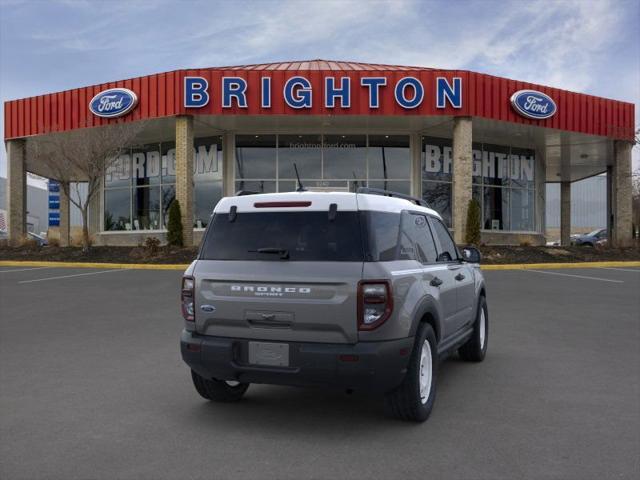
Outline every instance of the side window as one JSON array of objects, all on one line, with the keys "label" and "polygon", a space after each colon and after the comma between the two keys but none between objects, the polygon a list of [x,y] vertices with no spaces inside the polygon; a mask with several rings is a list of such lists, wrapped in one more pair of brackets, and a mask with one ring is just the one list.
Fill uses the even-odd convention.
[{"label": "side window", "polygon": [[400,245],[400,259],[414,259],[422,263],[428,263],[435,262],[437,257],[435,244],[430,230],[426,216],[419,214],[415,214],[408,212],[403,212]]},{"label": "side window", "polygon": [[435,236],[438,238],[440,245],[439,260],[444,262],[456,260],[458,259],[457,249],[448,230],[441,221],[435,218],[431,218],[431,222]]},{"label": "side window", "polygon": [[368,251],[367,255],[368,261],[391,261],[396,260],[399,235],[400,219],[400,215],[396,213],[378,212],[362,212],[362,224],[364,236],[367,240],[368,244]]}]

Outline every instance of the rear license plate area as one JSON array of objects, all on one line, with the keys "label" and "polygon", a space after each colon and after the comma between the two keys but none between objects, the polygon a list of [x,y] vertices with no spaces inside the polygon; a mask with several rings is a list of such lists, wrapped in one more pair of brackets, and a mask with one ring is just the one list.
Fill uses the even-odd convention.
[{"label": "rear license plate area", "polygon": [[252,365],[270,366],[289,367],[289,344],[285,343],[253,342],[251,340],[248,345],[248,362]]}]

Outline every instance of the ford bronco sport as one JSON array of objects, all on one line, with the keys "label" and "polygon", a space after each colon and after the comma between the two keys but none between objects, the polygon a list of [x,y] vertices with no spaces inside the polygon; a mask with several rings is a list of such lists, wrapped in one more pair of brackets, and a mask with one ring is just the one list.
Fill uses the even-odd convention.
[{"label": "ford bronco sport", "polygon": [[181,355],[190,368],[195,390],[206,399],[229,402],[240,399],[251,383],[305,386],[328,386],[384,393],[386,412],[405,420],[426,421],[434,405],[438,360],[456,350],[464,361],[482,362],[487,349],[488,316],[484,281],[479,267],[480,253],[471,247],[458,250],[440,216],[420,200],[386,191],[360,188],[357,193],[337,192],[298,192],[224,197],[216,206],[196,260],[187,269],[182,280],[181,302],[185,325],[181,338]]}]

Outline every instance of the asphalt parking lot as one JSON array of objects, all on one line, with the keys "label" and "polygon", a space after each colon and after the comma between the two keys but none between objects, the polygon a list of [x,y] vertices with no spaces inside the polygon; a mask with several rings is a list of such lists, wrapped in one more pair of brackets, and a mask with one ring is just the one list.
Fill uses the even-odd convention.
[{"label": "asphalt parking lot", "polygon": [[482,364],[466,364],[452,357],[441,364],[435,410],[425,424],[404,423],[383,417],[380,398],[324,390],[252,385],[243,401],[235,405],[210,404],[196,395],[177,346],[182,325],[178,305],[179,271],[161,271],[1,267],[0,272],[0,479],[264,479],[340,478],[565,479],[639,478],[640,462],[640,269],[633,268],[486,272],[490,321],[489,354]]}]

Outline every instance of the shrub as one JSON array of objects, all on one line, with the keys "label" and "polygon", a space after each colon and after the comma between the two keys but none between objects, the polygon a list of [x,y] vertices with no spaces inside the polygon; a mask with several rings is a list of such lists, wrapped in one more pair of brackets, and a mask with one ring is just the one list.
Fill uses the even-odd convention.
[{"label": "shrub", "polygon": [[466,230],[466,235],[465,240],[468,245],[479,245],[481,241],[481,235],[480,231],[481,227],[481,208],[479,203],[476,199],[471,199],[468,206]]},{"label": "shrub", "polygon": [[157,255],[159,251],[160,243],[161,243],[159,239],[155,237],[147,237],[144,243],[144,247],[148,256],[153,256]]},{"label": "shrub", "polygon": [[40,248],[38,242],[34,239],[27,237],[25,237],[18,242],[18,246],[24,248],[31,250]]},{"label": "shrub", "polygon": [[519,245],[522,247],[528,247],[532,246],[531,242],[527,240],[522,240]]},{"label": "shrub", "polygon": [[174,199],[171,204],[169,210],[169,218],[167,228],[167,241],[168,245],[182,247],[183,245],[183,236],[181,218],[181,211],[179,201]]}]

